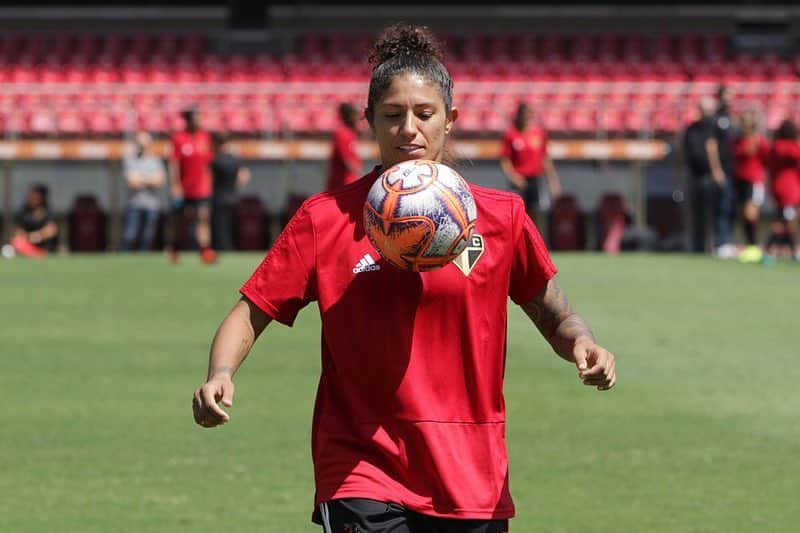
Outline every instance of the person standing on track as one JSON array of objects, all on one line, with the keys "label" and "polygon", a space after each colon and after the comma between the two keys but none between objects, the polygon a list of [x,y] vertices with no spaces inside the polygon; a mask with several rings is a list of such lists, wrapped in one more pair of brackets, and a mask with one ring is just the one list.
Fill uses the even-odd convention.
[{"label": "person standing on track", "polygon": [[138,237],[138,250],[143,251],[152,250],[153,241],[157,231],[162,205],[162,195],[166,174],[164,161],[152,152],[152,138],[147,131],[138,131],[135,137],[135,152],[123,160],[123,172],[128,190],[128,198],[125,213],[121,250],[126,251],[133,251]]},{"label": "person standing on track", "polygon": [[212,242],[215,249],[229,251],[235,248],[234,234],[236,225],[236,207],[239,197],[239,191],[245,187],[251,178],[251,173],[240,158],[232,151],[229,137],[225,134],[219,133],[213,137],[215,155],[211,165],[213,181],[212,230]]},{"label": "person standing on track", "polygon": [[[505,533],[514,508],[509,490],[503,387],[506,351],[508,297],[521,306],[558,355],[576,366],[582,383],[606,391],[616,383],[614,356],[596,343],[587,323],[573,310],[555,279],[556,269],[518,194],[470,185],[478,210],[475,240],[466,260],[419,274],[396,269],[376,254],[363,230],[363,208],[369,189],[382,171],[401,161],[420,159],[442,161],[458,111],[453,105],[453,84],[434,36],[422,26],[394,25],[379,36],[371,56],[372,70],[365,115],[379,145],[380,165],[355,183],[311,197],[302,205],[260,265],[241,288],[242,297],[217,330],[210,352],[207,381],[195,391],[192,403],[195,422],[206,428],[230,421],[224,408],[233,405],[233,377],[259,335],[272,320],[291,326],[299,310],[313,301],[318,304],[322,325],[322,369],[312,425],[312,449],[316,486],[314,519],[328,533],[360,532],[427,533]],[[379,257],[369,271],[353,268],[367,255]]]},{"label": "person standing on track", "polygon": [[185,130],[174,134],[172,138],[172,157],[170,161],[171,193],[173,204],[173,239],[171,257],[174,262],[178,260],[180,233],[178,229],[187,215],[194,220],[195,237],[200,250],[201,261],[212,264],[216,259],[216,253],[211,246],[211,221],[212,181],[209,165],[213,158],[213,153],[210,135],[201,128],[199,112],[194,105],[181,112],[186,124]]},{"label": "person standing on track", "polygon": [[800,261],[800,251],[797,247],[797,220],[800,207],[800,139],[797,126],[790,120],[786,120],[781,123],[776,133],[772,148],[770,165],[771,175],[771,190],[779,215],[781,232],[772,235],[767,244],[765,262],[770,262],[777,253],[778,247],[781,243],[787,246],[790,254],[795,261]]},{"label": "person standing on track", "polygon": [[358,140],[357,127],[358,121],[361,117],[361,112],[353,105],[347,102],[339,104],[338,113],[340,122],[333,136],[326,190],[331,191],[357,180],[361,176],[362,162],[357,150]]},{"label": "person standing on track", "polygon": [[527,103],[520,103],[516,110],[512,127],[504,134],[500,163],[503,170],[512,187],[522,196],[528,214],[540,225],[543,221],[538,215],[544,208],[547,191],[544,187],[543,177],[546,177],[550,195],[556,199],[561,193],[561,185],[553,163],[547,151],[548,145],[548,136],[546,131],[534,123],[534,112]]},{"label": "person standing on track", "polygon": [[736,211],[735,206],[733,142],[737,135],[734,121],[731,114],[732,92],[728,87],[720,86],[717,92],[718,108],[711,124],[705,144],[711,175],[715,185],[714,196],[714,215],[716,228],[715,237],[716,241],[715,256],[724,259],[731,259],[737,256],[736,248],[732,243],[732,232]]},{"label": "person standing on track", "polygon": [[755,112],[747,111],[740,116],[740,136],[734,141],[735,177],[735,184],[737,200],[742,207],[742,211],[745,234],[748,246],[755,247],[757,240],[757,234],[760,215],[760,209],[763,204],[765,197],[766,166],[768,162],[770,151],[770,147],[766,138],[758,132]]}]

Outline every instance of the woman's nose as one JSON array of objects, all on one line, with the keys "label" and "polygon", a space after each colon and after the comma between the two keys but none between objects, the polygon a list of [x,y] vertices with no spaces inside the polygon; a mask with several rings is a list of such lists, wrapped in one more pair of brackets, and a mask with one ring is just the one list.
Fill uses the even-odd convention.
[{"label": "woman's nose", "polygon": [[407,112],[405,117],[401,124],[400,134],[404,136],[413,138],[416,134],[417,130],[416,125],[416,119],[413,112]]}]

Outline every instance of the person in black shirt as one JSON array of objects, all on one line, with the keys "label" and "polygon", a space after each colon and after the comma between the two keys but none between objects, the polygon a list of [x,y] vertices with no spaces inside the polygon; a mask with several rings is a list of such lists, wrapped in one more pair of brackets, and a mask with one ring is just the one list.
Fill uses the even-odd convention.
[{"label": "person in black shirt", "polygon": [[725,258],[732,258],[736,256],[736,250],[732,243],[732,229],[736,212],[734,184],[734,162],[733,144],[737,134],[733,118],[730,111],[732,99],[732,93],[730,89],[724,86],[720,86],[717,92],[718,102],[718,111],[713,117],[713,126],[706,141],[706,149],[708,156],[711,176],[716,187],[714,194],[715,240],[716,248],[715,252],[718,257]]},{"label": "person in black shirt", "polygon": [[234,250],[235,209],[238,198],[238,191],[248,183],[251,175],[249,170],[238,157],[231,152],[228,138],[223,134],[216,134],[214,137],[215,157],[211,164],[211,170],[213,182],[212,219],[212,238],[213,248],[220,250]]},{"label": "person in black shirt", "polygon": [[716,186],[712,179],[706,145],[706,141],[711,135],[713,128],[714,102],[711,97],[702,97],[699,103],[699,118],[690,124],[684,132],[684,154],[690,179],[689,190],[689,201],[691,212],[691,251],[695,253],[704,253],[706,249],[706,242],[710,231]]},{"label": "person in black shirt", "polygon": [[56,252],[58,241],[58,228],[48,206],[48,188],[40,183],[31,186],[28,192],[25,204],[15,215],[15,229],[12,244],[22,255],[38,255],[44,252]]}]

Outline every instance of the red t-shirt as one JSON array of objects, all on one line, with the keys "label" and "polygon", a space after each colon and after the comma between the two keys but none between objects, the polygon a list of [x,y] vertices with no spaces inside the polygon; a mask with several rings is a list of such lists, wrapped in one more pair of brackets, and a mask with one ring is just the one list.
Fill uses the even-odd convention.
[{"label": "red t-shirt", "polygon": [[378,174],[375,170],[359,181],[330,193],[317,194],[302,205],[250,279],[242,287],[240,292],[275,320],[291,326],[300,308],[316,300],[322,321],[322,370],[313,418],[312,447],[316,485],[316,503],[338,498],[359,497],[399,503],[411,510],[429,515],[458,518],[501,519],[514,516],[508,483],[503,381],[505,365],[508,297],[519,304],[532,300],[557,272],[518,195],[470,185],[477,207],[477,234],[483,237],[483,253],[472,250],[473,267],[467,276],[453,262],[435,271],[415,273],[398,270],[381,259],[364,233],[363,208],[368,191]]},{"label": "red t-shirt", "polygon": [[508,130],[504,136],[503,141],[501,155],[509,158],[515,170],[522,175],[529,179],[540,177],[544,170],[544,162],[547,152],[548,137],[545,131],[540,127],[533,125],[521,131],[513,127]]},{"label": "red t-shirt", "polygon": [[764,183],[766,176],[766,170],[765,165],[769,159],[770,148],[767,140],[762,135],[755,135],[747,137],[739,137],[734,142],[735,173],[736,178],[753,183]]},{"label": "red t-shirt", "polygon": [[800,206],[800,142],[790,139],[777,139],[773,144],[771,158],[771,186],[774,198],[779,207]]},{"label": "red t-shirt", "polygon": [[173,149],[173,157],[178,161],[179,169],[179,175],[184,198],[189,199],[200,199],[212,197],[212,182],[209,168],[209,164],[213,159],[213,155],[210,137],[207,131],[197,131],[193,133],[182,131],[174,134],[172,139]]},{"label": "red t-shirt", "polygon": [[357,151],[357,134],[350,128],[341,124],[334,133],[330,158],[328,178],[326,190],[330,191],[357,180],[359,176],[350,171],[347,165],[348,164],[360,167],[362,163]]}]

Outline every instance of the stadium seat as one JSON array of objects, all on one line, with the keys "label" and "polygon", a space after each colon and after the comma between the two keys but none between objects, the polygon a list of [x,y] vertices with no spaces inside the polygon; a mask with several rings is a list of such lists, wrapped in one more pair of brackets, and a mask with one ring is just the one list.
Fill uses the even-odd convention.
[{"label": "stadium seat", "polygon": [[585,238],[585,230],[583,224],[583,219],[576,200],[573,196],[563,195],[556,199],[549,215],[548,233],[549,237],[549,246],[554,250],[579,250],[584,248]]},{"label": "stadium seat", "polygon": [[[209,52],[207,37],[197,34],[107,33],[82,32],[58,34],[4,34],[0,38],[0,96],[25,120],[13,119],[27,135],[78,135],[73,105],[82,113],[133,106],[138,121],[151,123],[167,131],[176,126],[173,114],[191,100],[210,112],[208,125],[233,128],[248,136],[276,123],[274,107],[301,108],[295,118],[287,114],[285,121],[295,133],[326,133],[331,125],[329,113],[308,115],[321,101],[340,100],[353,94],[353,86],[362,86],[370,73],[362,55],[372,41],[369,33],[309,33],[298,37],[293,54],[224,55]],[[588,34],[568,35],[527,33],[444,35],[449,68],[457,84],[456,99],[461,109],[476,112],[458,128],[463,133],[497,131],[521,98],[547,110],[543,115],[545,126],[553,132],[591,134],[598,128],[613,132],[670,132],[680,126],[700,95],[713,94],[720,81],[731,85],[736,96],[735,109],[793,106],[773,96],[799,94],[800,53],[790,60],[775,54],[730,53],[725,34],[686,33],[678,34]],[[82,116],[84,133],[114,135],[120,120]],[[777,120],[777,111],[767,117],[770,124]],[[35,88],[37,83],[48,89],[46,93]],[[363,93],[357,95],[359,104],[365,100]]]},{"label": "stadium seat", "polygon": [[104,250],[106,246],[106,216],[101,210],[96,198],[90,194],[76,197],[68,217],[69,237],[69,247],[72,252],[98,252]]},{"label": "stadium seat", "polygon": [[241,198],[236,209],[236,244],[238,249],[243,250],[264,250],[268,245],[267,219],[263,204],[259,198],[255,196],[246,196]]}]

